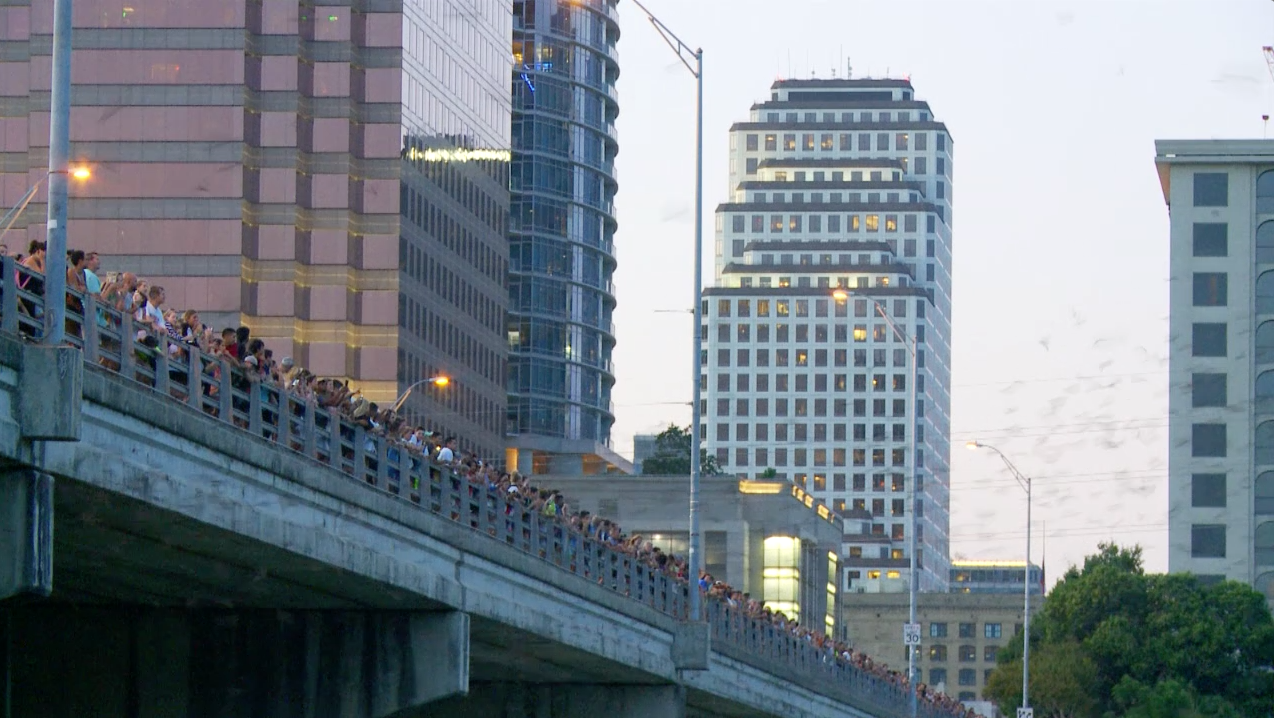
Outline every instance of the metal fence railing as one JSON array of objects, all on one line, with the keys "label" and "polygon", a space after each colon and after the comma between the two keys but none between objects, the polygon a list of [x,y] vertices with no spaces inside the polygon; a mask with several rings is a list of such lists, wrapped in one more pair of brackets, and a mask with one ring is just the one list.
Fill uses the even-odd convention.
[{"label": "metal fence railing", "polygon": [[[96,301],[93,296],[68,291],[66,341],[83,351],[85,363],[102,367],[202,413],[335,469],[374,490],[389,494],[476,531],[679,620],[687,617],[688,584],[592,537],[573,531],[566,524],[477,484],[405,445],[369,430],[345,416],[271,384],[252,380],[225,360],[163,334],[148,330],[131,316]],[[773,624],[752,618],[722,601],[705,602],[714,648],[758,669],[785,675],[821,693],[889,718],[910,714],[908,689],[894,681],[853,665]],[[44,330],[42,276],[16,264],[8,255],[0,260],[0,332],[37,341]],[[922,718],[949,718],[954,712],[926,702],[919,707]]]}]

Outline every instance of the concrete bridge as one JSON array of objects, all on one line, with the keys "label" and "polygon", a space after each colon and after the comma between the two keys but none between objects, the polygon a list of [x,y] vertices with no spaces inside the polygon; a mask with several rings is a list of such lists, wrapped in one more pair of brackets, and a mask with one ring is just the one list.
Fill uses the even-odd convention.
[{"label": "concrete bridge", "polygon": [[[786,634],[710,603],[706,625],[685,622],[686,586],[533,513],[525,514],[443,468],[410,455],[318,407],[258,386],[236,389],[225,366],[218,377],[207,371],[212,358],[194,352],[181,356],[134,346],[131,320],[104,309],[102,321],[79,322],[73,347],[49,348],[25,340],[37,323],[18,303],[40,301],[15,289],[13,261],[6,257],[0,270],[0,667],[5,680],[0,715],[124,718],[169,716],[290,717],[488,716],[554,718],[671,716],[807,717],[907,715],[907,696],[892,685],[829,658]],[[86,297],[85,317],[99,309]]]}]

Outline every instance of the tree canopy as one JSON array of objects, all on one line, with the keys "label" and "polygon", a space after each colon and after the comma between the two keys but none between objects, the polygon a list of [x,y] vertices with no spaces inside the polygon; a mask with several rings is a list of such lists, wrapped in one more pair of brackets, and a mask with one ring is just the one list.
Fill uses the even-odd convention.
[{"label": "tree canopy", "polygon": [[[1274,711],[1274,622],[1263,595],[1237,581],[1205,585],[1189,574],[1149,575],[1144,572],[1141,549],[1102,544],[1097,554],[1087,557],[1082,568],[1070,568],[1032,619],[1031,702],[1039,718],[1207,718],[1270,717]],[[985,691],[1012,715],[1021,698],[1021,636],[999,655],[999,663]]]},{"label": "tree canopy", "polygon": [[[655,454],[642,461],[642,475],[685,475],[691,473],[691,436],[690,427],[682,428],[670,423],[667,429],[656,436]],[[714,457],[710,456],[705,449],[700,449],[700,465],[701,475],[717,475],[721,473]]]}]

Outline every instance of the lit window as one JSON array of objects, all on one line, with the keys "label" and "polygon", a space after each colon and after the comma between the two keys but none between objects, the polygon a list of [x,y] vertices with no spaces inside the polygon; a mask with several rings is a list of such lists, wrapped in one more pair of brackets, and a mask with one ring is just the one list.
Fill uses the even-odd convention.
[{"label": "lit window", "polygon": [[763,579],[762,586],[764,606],[770,610],[783,613],[792,619],[799,619],[799,597],[801,541],[797,538],[778,536],[765,538],[763,546]]},{"label": "lit window", "polygon": [[879,232],[879,215],[872,215],[866,215],[865,223],[867,232]]}]

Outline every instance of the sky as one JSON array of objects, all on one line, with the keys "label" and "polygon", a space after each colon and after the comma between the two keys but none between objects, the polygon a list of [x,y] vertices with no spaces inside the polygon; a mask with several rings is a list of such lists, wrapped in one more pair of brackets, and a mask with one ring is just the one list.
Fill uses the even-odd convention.
[{"label": "sky", "polygon": [[[1024,553],[1026,496],[994,455],[964,449],[970,439],[995,444],[1035,483],[1032,560],[1045,561],[1050,583],[1104,541],[1143,545],[1148,570],[1167,569],[1168,216],[1153,163],[1155,139],[1260,138],[1274,106],[1274,85],[1261,48],[1274,43],[1274,3],[1267,0],[929,0],[643,0],[685,43],[704,48],[704,283],[711,285],[715,206],[727,198],[728,130],[782,78],[842,77],[851,63],[854,77],[907,77],[953,137],[953,359],[951,545],[952,557],[1020,559]],[[633,435],[689,422],[693,366],[692,342],[695,118],[695,81],[630,0],[621,0],[618,233],[614,449],[631,457]]]}]

